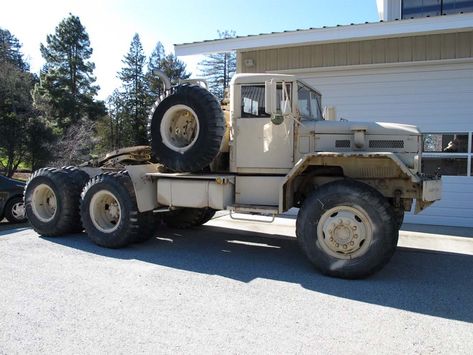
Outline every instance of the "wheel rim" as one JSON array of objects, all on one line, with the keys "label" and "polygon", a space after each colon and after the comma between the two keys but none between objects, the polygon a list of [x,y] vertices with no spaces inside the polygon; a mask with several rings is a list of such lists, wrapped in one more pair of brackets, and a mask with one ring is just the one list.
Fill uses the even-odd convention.
[{"label": "wheel rim", "polygon": [[368,250],[373,238],[373,224],[367,213],[360,207],[337,206],[330,209],[323,214],[320,219],[317,228],[317,240],[324,251],[330,255],[339,259],[351,259],[362,256]]},{"label": "wheel rim", "polygon": [[100,190],[92,197],[89,210],[91,221],[98,230],[105,233],[111,233],[117,229],[121,220],[121,209],[120,204],[116,196],[108,190]]},{"label": "wheel rim", "polygon": [[22,202],[16,202],[12,207],[12,208],[11,212],[13,217],[18,220],[21,220],[25,218],[25,212],[24,203]]},{"label": "wheel rim", "polygon": [[181,104],[173,106],[166,111],[161,121],[160,127],[160,131],[163,142],[167,147],[177,152],[183,153],[192,147],[195,143],[199,135],[200,126],[199,125],[199,121],[196,114],[190,107]]},{"label": "wheel rim", "polygon": [[40,184],[34,189],[33,193],[32,204],[31,204],[34,215],[42,222],[47,222],[51,221],[55,217],[57,210],[57,200],[56,196],[54,192],[48,185],[44,184]]}]

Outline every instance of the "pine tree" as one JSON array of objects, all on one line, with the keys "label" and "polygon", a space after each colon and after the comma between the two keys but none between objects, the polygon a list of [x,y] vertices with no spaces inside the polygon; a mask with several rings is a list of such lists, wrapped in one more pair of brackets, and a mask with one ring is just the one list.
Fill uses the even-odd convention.
[{"label": "pine tree", "polygon": [[152,73],[156,70],[162,70],[162,62],[165,57],[165,50],[161,42],[158,42],[155,47],[149,59],[146,77],[150,94],[154,98],[160,97],[163,94],[162,89],[162,83],[160,79]]},{"label": "pine tree", "polygon": [[152,73],[155,69],[163,71],[169,78],[172,84],[178,84],[180,80],[188,79],[192,74],[186,71],[186,64],[171,53],[166,55],[163,45],[159,42],[158,42],[149,59],[148,64],[148,70],[146,76],[151,97],[155,99],[163,94],[162,89],[163,88],[161,80],[157,76]]},{"label": "pine tree", "polygon": [[46,45],[40,45],[41,53],[46,62],[40,76],[40,84],[35,89],[36,103],[43,103],[42,107],[63,133],[69,126],[78,122],[82,118],[94,120],[105,114],[105,107],[103,102],[93,100],[99,88],[95,83],[96,79],[93,74],[95,67],[94,63],[90,60],[93,51],[90,45],[90,40],[85,28],[78,17],[71,14],[59,23],[54,34],[46,36]]},{"label": "pine tree", "polygon": [[107,124],[102,124],[103,129],[97,133],[100,134],[102,141],[102,145],[106,151],[106,149],[115,149],[127,146],[132,145],[132,137],[130,125],[126,125],[127,121],[127,116],[125,99],[125,95],[118,90],[114,90],[107,100],[108,116],[108,120]]},{"label": "pine tree", "polygon": [[8,30],[0,29],[0,166],[5,172],[7,176],[12,176],[21,164],[29,164],[35,168],[46,161],[51,157],[51,150],[46,147],[52,136],[52,131],[45,122],[38,117],[40,113],[34,110],[31,93],[33,86],[37,80],[35,76],[29,72],[29,65],[24,59],[21,50],[21,43]]},{"label": "pine tree", "polygon": [[[220,99],[223,99],[225,89],[227,88],[232,77],[236,70],[236,54],[233,52],[226,52],[224,53],[209,54],[204,60],[199,63],[199,68],[204,78],[206,78],[208,82],[210,91]],[[235,32],[226,30],[224,31],[218,31],[219,38],[223,39],[235,37]]]},{"label": "pine tree", "polygon": [[146,64],[146,60],[139,35],[135,34],[131,43],[129,51],[122,61],[124,66],[118,75],[123,84],[123,96],[125,115],[124,130],[127,131],[131,127],[131,143],[134,145],[141,145],[148,144],[147,133],[147,119],[149,108],[149,102],[150,102],[144,70]]},{"label": "pine tree", "polygon": [[192,75],[186,71],[186,64],[182,61],[177,58],[174,54],[170,53],[164,57],[161,63],[161,69],[170,79],[172,84],[177,84],[181,80],[187,79]]},{"label": "pine tree", "polygon": [[32,86],[27,73],[23,73],[14,65],[8,62],[0,62],[0,155],[2,164],[7,176],[11,176],[16,170],[21,162],[26,161],[27,149],[27,141],[25,133],[29,117],[32,111],[31,100],[29,93]]},{"label": "pine tree", "polygon": [[8,62],[12,64],[16,67],[23,72],[29,71],[29,65],[25,61],[22,54],[21,49],[21,45],[18,39],[12,34],[8,30],[0,28],[0,62]]}]

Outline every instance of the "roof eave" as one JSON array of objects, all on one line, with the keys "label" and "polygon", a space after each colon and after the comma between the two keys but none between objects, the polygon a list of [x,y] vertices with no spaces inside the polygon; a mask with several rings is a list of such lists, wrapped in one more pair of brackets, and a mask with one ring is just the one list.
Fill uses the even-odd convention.
[{"label": "roof eave", "polygon": [[275,47],[293,46],[337,42],[345,42],[372,39],[440,33],[468,31],[473,29],[473,13],[415,19],[352,25],[304,30],[250,36],[235,38],[180,44],[175,44],[175,52],[177,56],[204,54],[238,50],[250,50]]}]

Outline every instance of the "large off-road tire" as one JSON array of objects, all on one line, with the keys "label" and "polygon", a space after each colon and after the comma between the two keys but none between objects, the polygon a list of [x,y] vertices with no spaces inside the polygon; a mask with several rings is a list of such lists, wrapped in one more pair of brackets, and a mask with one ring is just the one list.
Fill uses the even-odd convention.
[{"label": "large off-road tire", "polygon": [[10,199],[7,203],[5,207],[5,218],[11,223],[23,223],[27,221],[24,205],[23,196],[17,196]]},{"label": "large off-road tire", "polygon": [[91,179],[87,184],[82,193],[81,212],[82,223],[90,239],[97,245],[109,248],[116,248],[123,247],[131,243],[141,241],[150,238],[154,230],[154,225],[152,217],[152,212],[140,213],[137,207],[136,198],[132,182],[130,178],[126,173],[121,172],[119,173],[106,173],[98,175]]},{"label": "large off-road tire", "polygon": [[60,169],[67,172],[69,176],[74,182],[76,184],[81,187],[81,191],[83,189],[85,185],[88,181],[90,177],[89,176],[85,171],[81,170],[77,167],[73,166],[65,166]]},{"label": "large off-road tire", "polygon": [[185,229],[203,225],[212,219],[216,212],[214,209],[208,208],[182,208],[177,210],[171,211],[163,214],[163,220],[167,226],[174,228]]},{"label": "large off-road tire", "polygon": [[152,150],[158,161],[171,170],[179,172],[195,172],[207,168],[218,153],[225,131],[225,119],[217,98],[204,88],[194,85],[181,85],[174,93],[163,100],[157,107],[152,116],[151,128]]},{"label": "large off-road tire", "polygon": [[76,173],[67,170],[51,168],[44,168],[36,171],[31,177],[26,186],[24,195],[26,215],[34,230],[41,235],[50,236],[58,236],[70,233],[78,232],[82,230],[79,211],[80,195],[83,185],[79,180]]},{"label": "large off-road tire", "polygon": [[393,208],[381,194],[370,186],[355,181],[341,180],[324,185],[310,194],[303,204],[298,215],[296,225],[296,232],[299,243],[305,253],[314,266],[324,274],[331,276],[351,279],[367,277],[379,270],[389,261],[396,249],[398,238],[398,228],[396,228]]}]

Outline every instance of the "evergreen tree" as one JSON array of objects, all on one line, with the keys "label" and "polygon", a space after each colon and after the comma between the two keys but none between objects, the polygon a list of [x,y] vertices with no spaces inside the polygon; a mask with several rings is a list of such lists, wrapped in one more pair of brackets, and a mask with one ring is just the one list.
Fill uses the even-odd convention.
[{"label": "evergreen tree", "polygon": [[31,93],[34,83],[34,76],[27,72],[23,72],[15,65],[9,62],[0,62],[0,166],[5,172],[7,176],[12,176],[21,164],[28,164],[34,168],[36,168],[48,161],[51,156],[51,149],[49,149],[49,144],[53,138],[52,130],[48,127],[47,123],[38,116],[39,113],[33,108],[33,103]]},{"label": "evergreen tree", "polygon": [[129,51],[122,61],[124,66],[118,75],[122,82],[124,91],[123,93],[124,109],[125,116],[124,129],[131,128],[131,143],[134,145],[143,145],[148,144],[147,133],[147,119],[149,108],[149,97],[144,69],[146,64],[146,60],[139,35],[135,34],[131,43]]},{"label": "evergreen tree", "polygon": [[79,18],[71,14],[66,19],[62,20],[56,28],[54,34],[46,36],[46,45],[40,45],[41,53],[46,62],[40,76],[40,84],[35,89],[35,99],[42,109],[46,110],[49,118],[53,120],[59,128],[62,134],[69,126],[84,118],[93,120],[105,114],[105,107],[103,102],[93,100],[99,88],[95,84],[96,78],[92,75],[96,65],[90,60],[93,51],[90,45],[89,37]]},{"label": "evergreen tree", "polygon": [[54,139],[52,131],[45,120],[39,117],[40,113],[33,108],[33,103],[31,92],[37,80],[36,76],[30,73],[28,63],[24,60],[21,50],[21,45],[17,38],[7,30],[0,28],[0,166],[8,176],[12,176],[21,164],[30,165],[34,169],[47,162],[51,156],[51,150],[48,143]]},{"label": "evergreen tree", "polygon": [[178,84],[180,80],[188,79],[192,74],[186,71],[186,64],[171,53],[166,55],[163,45],[159,42],[158,42],[149,59],[148,64],[148,70],[146,76],[150,93],[153,98],[159,97],[163,94],[162,89],[163,88],[161,80],[157,76],[152,73],[155,69],[163,71],[168,77],[173,85]]},{"label": "evergreen tree", "polygon": [[154,98],[160,97],[163,94],[162,89],[162,84],[160,79],[152,73],[155,70],[162,70],[162,62],[165,57],[165,50],[161,42],[158,42],[155,47],[149,59],[146,77],[150,94]]},{"label": "evergreen tree", "polygon": [[99,133],[102,139],[102,145],[108,149],[115,149],[127,146],[132,145],[132,141],[131,126],[127,124],[127,115],[124,95],[119,90],[115,90],[107,100],[108,114],[108,124],[102,124],[103,129]]},{"label": "evergreen tree", "polygon": [[[208,55],[204,60],[199,63],[199,68],[203,76],[207,79],[209,86],[209,90],[220,99],[223,99],[225,89],[227,88],[232,77],[236,70],[236,54],[233,52],[227,52],[223,53],[217,53]],[[226,30],[224,32],[218,31],[219,38],[223,39],[235,37],[235,32]]]},{"label": "evergreen tree", "polygon": [[0,28],[0,62],[8,62],[12,64],[16,67],[23,72],[29,71],[29,65],[25,61],[21,52],[21,45],[17,38],[8,31],[8,30]]},{"label": "evergreen tree", "polygon": [[27,144],[28,146],[28,152],[27,161],[32,172],[46,165],[51,159],[55,150],[53,145],[56,139],[53,130],[50,126],[49,122],[44,117],[35,115],[30,118],[26,132],[28,140]]},{"label": "evergreen tree", "polygon": [[8,62],[0,62],[0,154],[2,167],[5,171],[7,176],[12,176],[17,169],[20,163],[26,159],[27,151],[27,140],[25,134],[29,116],[32,110],[31,101],[29,94],[31,87],[29,78],[27,73],[23,73],[14,65]]},{"label": "evergreen tree", "polygon": [[170,53],[170,54],[166,55],[162,61],[160,69],[170,78],[172,84],[178,84],[179,80],[187,79],[192,75],[186,71],[186,64],[182,61],[177,58],[174,54]]}]

